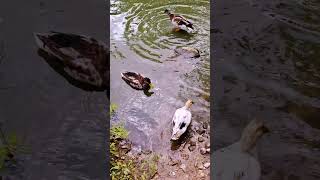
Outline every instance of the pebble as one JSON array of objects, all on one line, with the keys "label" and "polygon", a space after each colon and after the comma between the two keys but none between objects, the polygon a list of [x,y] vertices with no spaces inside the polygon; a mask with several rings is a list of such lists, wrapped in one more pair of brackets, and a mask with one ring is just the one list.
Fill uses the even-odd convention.
[{"label": "pebble", "polygon": [[143,154],[148,155],[152,153],[152,151],[150,150],[143,150],[142,152]]},{"label": "pebble", "polygon": [[192,146],[196,146],[196,140],[195,139],[191,139],[189,143],[191,147]]},{"label": "pebble", "polygon": [[170,166],[174,166],[180,163],[180,161],[178,160],[171,160],[169,163]]},{"label": "pebble", "polygon": [[206,168],[209,168],[210,167],[210,163],[208,162],[204,164],[205,169]]},{"label": "pebble", "polygon": [[198,141],[201,142],[205,141],[204,140],[204,138],[200,136],[199,138],[198,136]]},{"label": "pebble", "polygon": [[181,154],[182,159],[187,160],[189,159],[189,155],[187,154]]},{"label": "pebble", "polygon": [[199,172],[200,177],[205,177],[205,175],[201,169]]},{"label": "pebble", "polygon": [[208,123],[203,123],[202,127],[205,129],[209,128],[208,127]]},{"label": "pebble", "polygon": [[186,172],[186,165],[185,164],[181,164],[180,167],[183,171],[184,172]]},{"label": "pebble", "polygon": [[175,176],[177,174],[173,171],[172,171],[168,174],[171,176]]},{"label": "pebble", "polygon": [[207,153],[210,153],[210,148],[208,148],[207,150],[206,148]]},{"label": "pebble", "polygon": [[201,128],[199,128],[199,129],[195,131],[199,134],[200,134],[200,135],[205,133],[205,130]]},{"label": "pebble", "polygon": [[206,150],[207,149],[210,148],[210,142],[206,142],[205,145]]},{"label": "pebble", "polygon": [[208,152],[207,151],[205,148],[201,148],[200,151],[201,154],[204,155]]},{"label": "pebble", "polygon": [[191,146],[191,145],[188,147],[189,151],[193,152],[191,151],[194,151],[196,148],[196,146]]},{"label": "pebble", "polygon": [[194,166],[200,170],[201,170],[205,169],[202,164],[203,163],[196,162]]}]

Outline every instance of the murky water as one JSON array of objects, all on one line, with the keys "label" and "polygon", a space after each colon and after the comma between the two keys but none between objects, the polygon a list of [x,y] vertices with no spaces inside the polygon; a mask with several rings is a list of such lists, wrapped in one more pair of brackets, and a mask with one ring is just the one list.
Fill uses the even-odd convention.
[{"label": "murky water", "polygon": [[253,118],[263,118],[271,129],[271,133],[262,138],[259,144],[259,157],[262,167],[262,179],[311,179],[320,179],[320,151],[319,147],[320,137],[320,103],[319,94],[320,66],[319,62],[320,38],[320,26],[319,1],[282,1],[278,0],[266,1],[255,0],[251,1],[235,1],[227,0],[216,4],[212,29],[214,54],[212,54],[215,80],[214,95],[215,102],[214,111],[214,128],[212,136],[214,150],[230,144],[238,140],[244,126]]},{"label": "murky water", "polygon": [[[33,36],[33,32],[47,32],[53,30],[91,36],[102,41],[106,40],[106,26],[105,1],[71,1],[67,4],[63,1],[33,1],[16,1],[1,3],[0,8],[0,53],[6,55],[0,61],[0,121],[3,126],[1,127],[6,134],[14,133],[19,141],[19,148],[27,149],[15,154],[16,163],[12,164],[6,171],[0,173],[8,179],[105,179],[106,175],[105,151],[107,123],[106,108],[107,100],[104,92],[87,92],[72,85],[46,63],[44,59],[37,54],[37,47]],[[2,41],[4,46],[2,51]],[[9,173],[11,178],[7,177]]]},{"label": "murky water", "polygon": [[[209,55],[210,41],[209,37],[210,23],[210,12],[209,1],[150,1],[141,0],[137,1],[124,0],[120,1],[111,1],[111,25],[110,29],[111,35],[111,102],[115,103],[119,106],[118,115],[118,119],[126,122],[126,126],[130,132],[130,137],[137,147],[145,148],[154,150],[158,152],[170,151],[170,133],[172,117],[176,109],[182,107],[188,98],[194,99],[195,103],[192,109],[194,123],[201,122],[209,122],[210,68]],[[132,71],[140,73],[150,78],[155,87],[153,90],[154,94],[150,97],[145,96],[143,92],[134,90],[125,83],[121,78],[120,73],[125,71]],[[172,31],[172,26],[169,18],[164,12],[165,9],[169,9],[173,12],[184,16],[193,22],[196,30],[194,33],[190,34]],[[170,59],[175,48],[185,46],[190,46],[201,50],[201,58],[183,58],[179,57],[174,60]]]}]

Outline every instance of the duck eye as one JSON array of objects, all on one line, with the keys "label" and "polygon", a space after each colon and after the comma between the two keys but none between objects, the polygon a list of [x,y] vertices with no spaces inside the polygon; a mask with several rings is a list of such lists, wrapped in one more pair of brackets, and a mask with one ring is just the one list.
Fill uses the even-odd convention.
[{"label": "duck eye", "polygon": [[181,128],[185,127],[186,124],[184,122],[180,125],[180,129],[183,129]]}]

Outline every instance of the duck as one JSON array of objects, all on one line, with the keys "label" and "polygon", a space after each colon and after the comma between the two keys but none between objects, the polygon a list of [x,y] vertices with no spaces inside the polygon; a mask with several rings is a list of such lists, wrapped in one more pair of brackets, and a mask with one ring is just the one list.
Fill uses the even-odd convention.
[{"label": "duck", "polygon": [[[109,71],[108,69],[110,65],[109,58],[109,51],[106,44],[91,37],[83,35],[79,35],[70,33],[65,33],[59,32],[51,31],[47,33],[34,33],[35,40],[38,47],[41,52],[40,55],[46,59],[48,63],[59,63],[62,67],[63,74],[66,74],[74,80],[91,86],[104,89],[108,89],[109,75]],[[54,58],[47,58],[52,57]]]},{"label": "duck", "polygon": [[126,72],[121,73],[121,76],[124,81],[130,86],[134,89],[138,90],[142,90],[146,92],[150,90],[151,86],[151,82],[150,78],[146,77],[145,77],[139,73],[126,71]]},{"label": "duck", "polygon": [[179,47],[174,49],[175,56],[178,56],[183,55],[185,57],[192,58],[196,58],[200,57],[200,51],[198,49],[191,47]]},{"label": "duck", "polygon": [[257,141],[265,134],[269,132],[269,129],[265,126],[263,121],[261,120],[254,119],[246,126],[242,133],[240,140],[227,147],[218,150],[212,153],[213,163],[213,167],[215,170],[213,174],[213,179],[226,180],[260,180],[261,172],[260,164],[257,158],[257,154],[256,145]]},{"label": "duck", "polygon": [[192,105],[194,102],[193,101],[189,99],[185,104],[184,106],[176,110],[172,119],[172,124],[173,126],[171,140],[174,141],[178,140],[186,131],[191,122],[191,119],[192,115],[190,110]]},{"label": "duck", "polygon": [[172,13],[167,9],[165,9],[164,13],[166,13],[169,17],[171,21],[171,22],[174,26],[175,27],[175,31],[177,32],[181,30],[185,31],[189,33],[193,32],[194,30],[194,28],[192,22],[191,22],[184,17],[179,15],[176,15]]}]

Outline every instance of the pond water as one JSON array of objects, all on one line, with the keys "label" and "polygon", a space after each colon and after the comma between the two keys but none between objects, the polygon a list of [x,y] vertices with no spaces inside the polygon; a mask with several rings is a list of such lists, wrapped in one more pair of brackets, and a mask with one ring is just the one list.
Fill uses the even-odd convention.
[{"label": "pond water", "polygon": [[215,71],[214,78],[214,98],[213,116],[214,124],[212,138],[213,150],[226,146],[238,140],[243,129],[248,122],[254,118],[263,118],[272,131],[259,141],[259,158],[262,168],[262,179],[288,179],[301,180],[306,179],[311,180],[320,178],[320,120],[320,93],[320,60],[320,20],[319,1],[311,0],[293,0],[289,1],[273,0],[268,1],[256,0],[249,1],[243,0],[235,1],[228,0],[216,2],[212,27],[213,45],[214,52],[212,55],[213,67]]},{"label": "pond water", "polygon": [[[183,106],[187,99],[192,99],[196,102],[192,107],[193,119],[194,123],[205,122],[209,123],[210,115],[209,111],[210,105],[209,99],[210,93],[210,58],[209,60],[210,42],[209,34],[210,28],[210,5],[209,1],[153,1],[141,0],[137,1],[124,0],[120,1],[111,1],[110,33],[111,49],[111,102],[118,105],[117,119],[112,122],[119,120],[125,121],[126,125],[130,132],[130,138],[138,148],[154,150],[158,152],[170,151],[171,121],[175,110]],[[126,71],[131,71],[140,73],[150,78],[154,87],[152,96],[148,97],[142,92],[134,90],[121,79],[120,73]],[[175,13],[182,15],[193,22],[195,28],[195,32],[190,34],[179,32],[173,32],[171,23],[169,17],[164,12],[166,8]],[[173,60],[170,58],[175,48],[186,46],[197,48],[201,51],[201,58],[184,58],[178,57]]]}]

